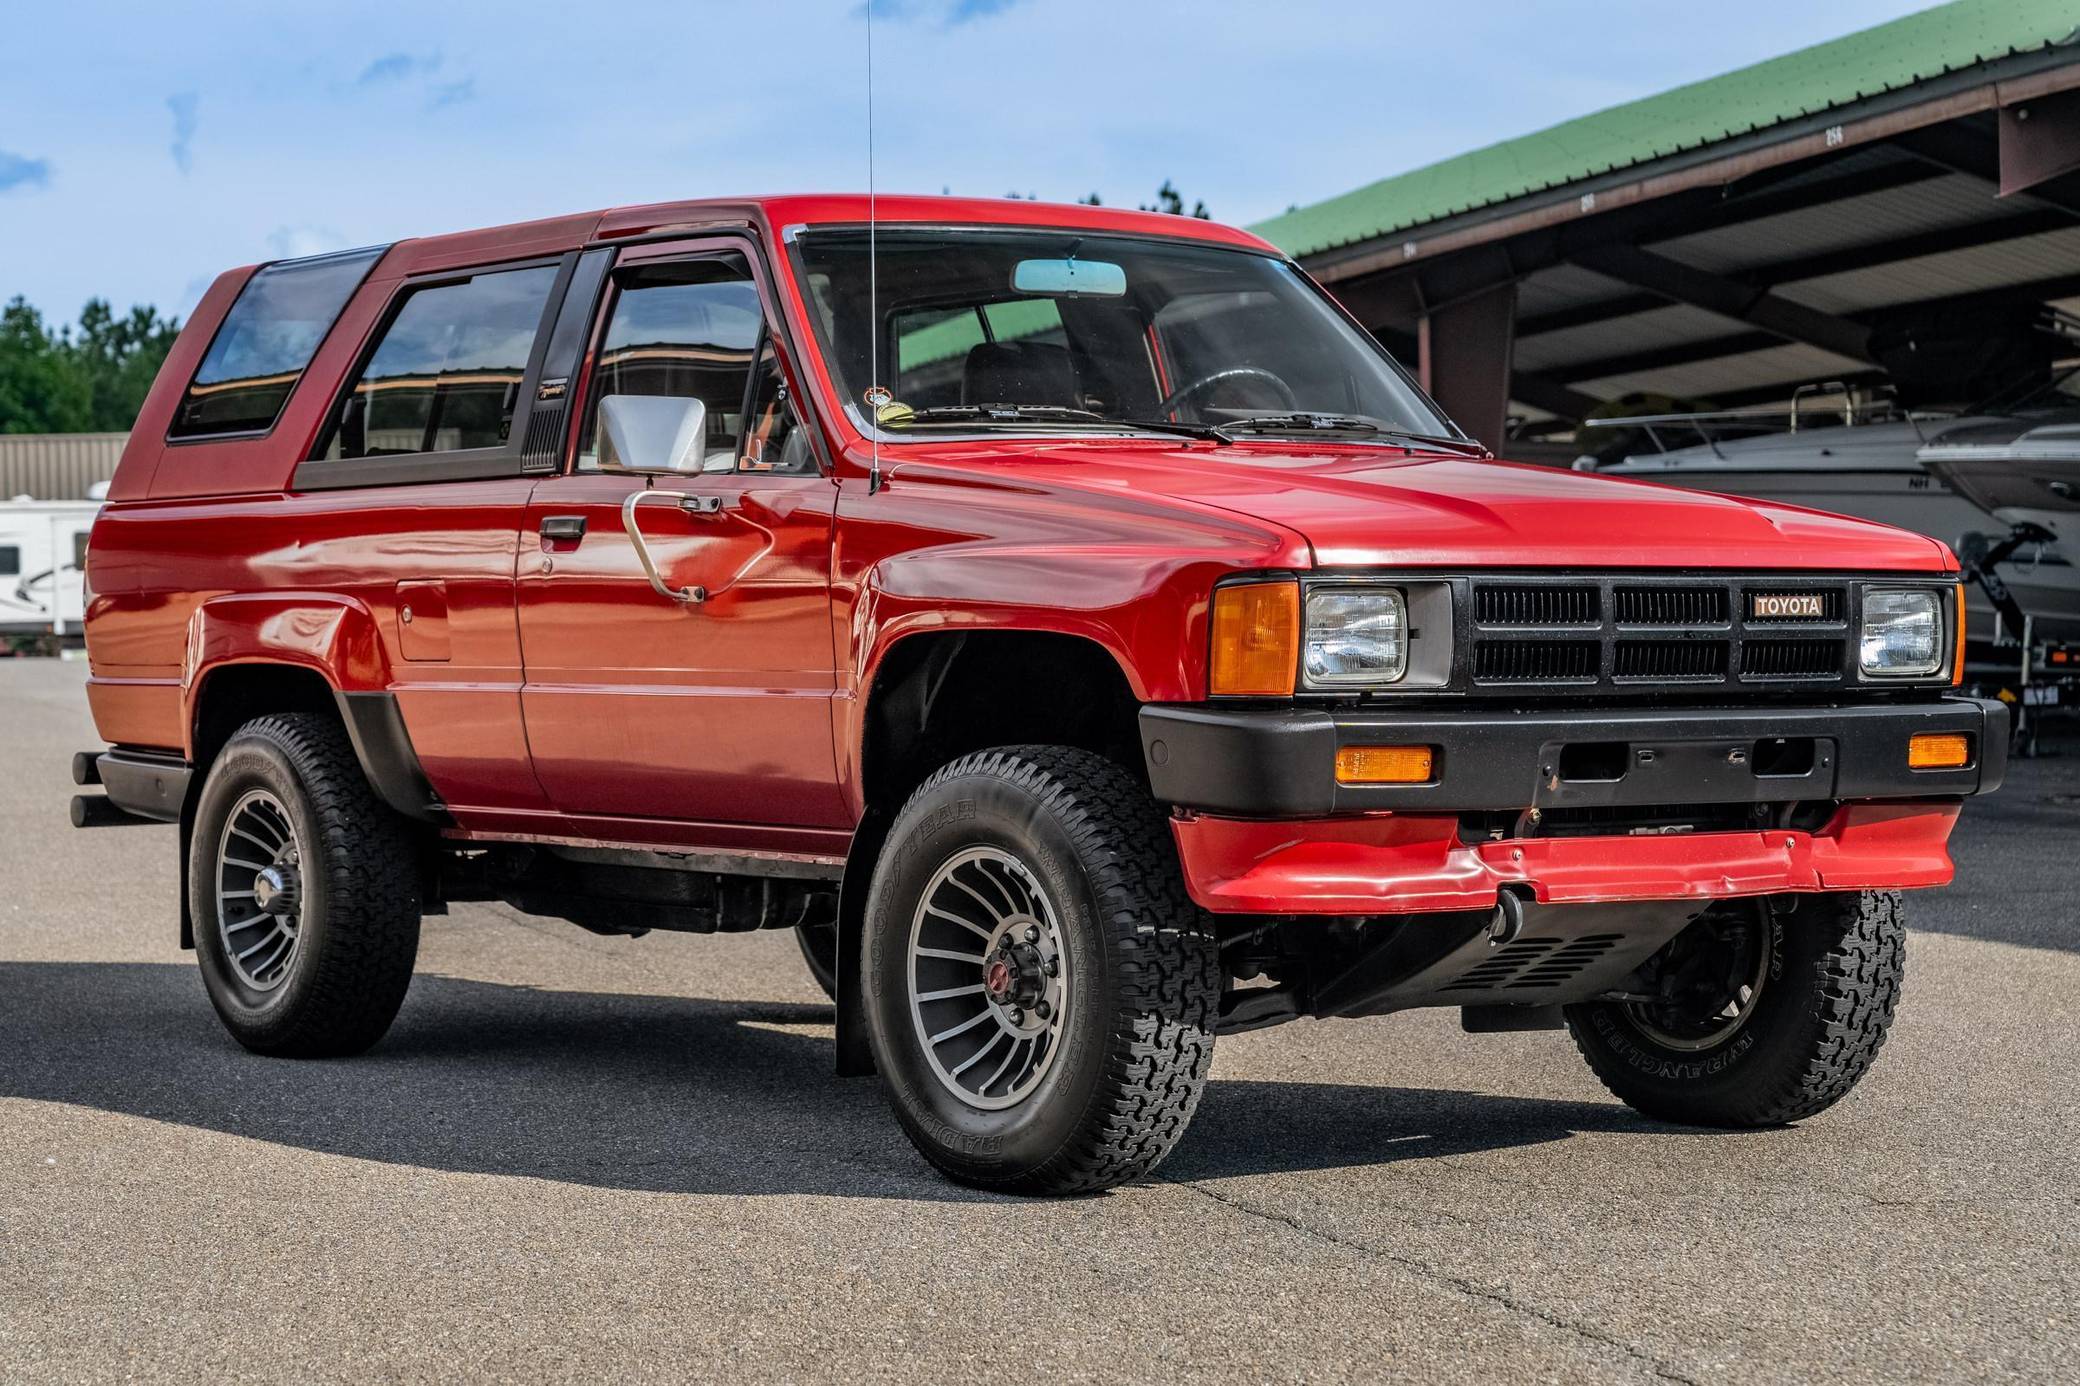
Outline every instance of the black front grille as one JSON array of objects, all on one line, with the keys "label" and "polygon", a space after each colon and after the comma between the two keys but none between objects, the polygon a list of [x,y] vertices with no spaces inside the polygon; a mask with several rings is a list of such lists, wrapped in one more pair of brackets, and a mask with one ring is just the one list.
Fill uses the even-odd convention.
[{"label": "black front grille", "polygon": [[1722,586],[1618,586],[1613,589],[1616,622],[1620,625],[1688,627],[1723,626],[1728,623],[1728,593]]},{"label": "black front grille", "polygon": [[1595,682],[1599,672],[1600,644],[1593,640],[1518,640],[1480,642],[1474,648],[1474,680],[1479,683],[1546,683]]},{"label": "black front grille", "polygon": [[1518,574],[1471,581],[1461,671],[1475,690],[1514,694],[1541,685],[1577,695],[1603,690],[1631,695],[1656,688],[1699,694],[1715,687],[1846,685],[1855,682],[1848,616],[1856,586],[1854,580],[1798,575],[1780,581],[1751,573],[1716,577],[1595,576],[1575,573],[1542,578]]},{"label": "black front grille", "polygon": [[1838,639],[1767,639],[1745,641],[1742,653],[1742,676],[1747,679],[1836,679],[1841,678],[1844,642]]},{"label": "black front grille", "polygon": [[1601,624],[1601,591],[1592,587],[1527,584],[1484,584],[1476,589],[1475,618],[1479,625],[1497,627],[1595,626]]},{"label": "black front grille", "polygon": [[1613,675],[1618,680],[1675,681],[1723,680],[1728,670],[1729,645],[1725,640],[1639,639],[1621,641],[1616,645]]}]

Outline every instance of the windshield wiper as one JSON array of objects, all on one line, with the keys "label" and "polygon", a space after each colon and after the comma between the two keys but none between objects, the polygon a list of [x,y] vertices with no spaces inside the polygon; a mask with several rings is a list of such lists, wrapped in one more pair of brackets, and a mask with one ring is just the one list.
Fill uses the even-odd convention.
[{"label": "windshield wiper", "polygon": [[1381,435],[1398,443],[1414,445],[1417,449],[1450,451],[1466,456],[1485,457],[1490,455],[1490,451],[1484,444],[1468,438],[1425,434],[1401,430],[1387,429],[1381,431]]},{"label": "windshield wiper", "polygon": [[917,423],[996,422],[1054,422],[1086,424],[1109,428],[1164,433],[1215,441],[1232,441],[1221,436],[1219,430],[1212,427],[1160,421],[1154,422],[1113,418],[1089,410],[1066,406],[1027,404],[989,404],[933,406],[911,410],[907,416],[885,421],[884,426],[896,429]]},{"label": "windshield wiper", "polygon": [[1333,432],[1375,437],[1426,448],[1439,448],[1473,455],[1486,453],[1484,446],[1466,439],[1422,434],[1391,428],[1369,417],[1309,411],[1291,411],[1252,415],[1215,426],[1213,432],[1228,437],[1243,433],[1266,432]]}]

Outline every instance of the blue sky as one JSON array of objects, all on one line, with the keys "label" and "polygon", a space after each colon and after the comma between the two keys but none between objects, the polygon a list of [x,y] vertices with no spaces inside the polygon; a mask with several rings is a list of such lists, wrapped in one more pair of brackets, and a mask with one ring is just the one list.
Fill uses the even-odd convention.
[{"label": "blue sky", "polygon": [[[620,203],[743,192],[862,189],[865,184],[864,7],[860,0],[631,0],[595,5],[214,0],[208,5],[67,3],[9,5],[0,41],[0,300],[18,294],[67,321],[91,294],[185,312],[215,272],[237,264]],[[1145,201],[1166,176],[1223,220],[1244,223],[1414,166],[1921,9],[1910,0],[1747,0],[1740,5],[1673,0],[1470,0],[875,0],[878,177],[882,190]]]}]

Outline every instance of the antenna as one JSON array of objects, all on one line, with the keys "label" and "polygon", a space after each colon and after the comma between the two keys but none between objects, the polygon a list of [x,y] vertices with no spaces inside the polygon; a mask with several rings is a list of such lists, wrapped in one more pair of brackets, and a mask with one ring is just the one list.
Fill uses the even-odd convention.
[{"label": "antenna", "polygon": [[882,328],[878,312],[878,257],[874,130],[873,18],[876,0],[866,0],[864,11],[866,28],[867,138],[869,260],[870,397],[868,401],[872,456],[868,490],[870,496],[877,494],[883,483],[879,447],[879,399],[883,394],[880,384],[879,351]]}]

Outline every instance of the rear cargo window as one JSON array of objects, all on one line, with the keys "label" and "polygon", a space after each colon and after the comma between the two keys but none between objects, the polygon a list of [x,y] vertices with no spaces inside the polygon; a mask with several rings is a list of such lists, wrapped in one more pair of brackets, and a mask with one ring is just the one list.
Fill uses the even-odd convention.
[{"label": "rear cargo window", "polygon": [[379,247],[266,266],[248,280],[215,336],[178,409],[168,436],[177,439],[264,432],[273,427],[294,387],[347,301],[386,248]]},{"label": "rear cargo window", "polygon": [[478,274],[469,279],[413,290],[402,300],[342,409],[324,456],[331,460],[499,448],[507,444],[524,376],[559,269],[554,264]]}]

